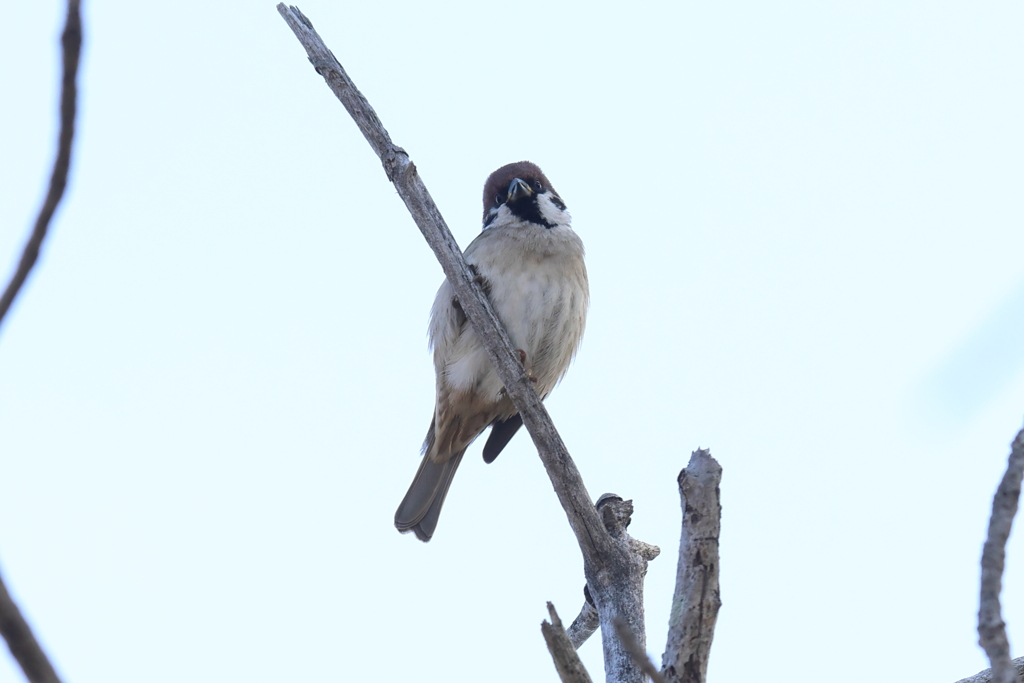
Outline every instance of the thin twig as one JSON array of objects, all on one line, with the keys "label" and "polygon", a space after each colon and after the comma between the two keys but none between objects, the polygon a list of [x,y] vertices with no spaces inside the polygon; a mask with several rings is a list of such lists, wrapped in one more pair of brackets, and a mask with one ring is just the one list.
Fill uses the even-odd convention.
[{"label": "thin twig", "polygon": [[984,545],[981,561],[982,569],[978,623],[979,643],[985,651],[992,665],[993,683],[1014,683],[1020,680],[1011,660],[1005,626],[1001,616],[1000,596],[1005,559],[1005,548],[1018,507],[1024,470],[1024,429],[1021,429],[1013,442],[1005,473],[994,496],[987,538]]},{"label": "thin twig", "polygon": [[[630,550],[624,539],[614,539],[606,532],[577,469],[509,340],[486,298],[474,281],[457,244],[404,149],[395,145],[371,106],[313,28],[311,22],[296,7],[288,7],[282,3],[276,7],[304,48],[311,63],[342,103],[380,159],[385,171],[437,258],[475,332],[484,345],[497,373],[528,429],[578,542],[584,561],[584,575],[591,588],[602,622],[611,625],[610,616],[624,616],[635,632],[642,632],[642,605],[635,605],[639,595],[612,589],[619,578],[643,572],[642,560]],[[642,675],[627,657],[607,657],[608,647],[618,647],[618,638],[603,638],[606,654],[606,677],[618,683],[640,683]],[[610,670],[609,666],[627,668]]]},{"label": "thin twig", "polygon": [[27,680],[31,683],[60,683],[60,679],[18,607],[11,597],[1,577],[0,578],[0,631],[7,643],[12,655],[21,667]]},{"label": "thin twig", "polygon": [[722,469],[707,450],[699,449],[692,454],[689,464],[679,475],[678,481],[683,512],[683,520],[675,590],[670,615],[666,650],[663,657],[662,671],[669,683],[704,683],[718,611],[721,605],[719,590],[719,541],[721,522],[720,484]]},{"label": "thin twig", "polygon": [[623,643],[626,650],[643,673],[650,677],[654,683],[667,683],[666,679],[661,674],[651,661],[647,654],[640,645],[626,622],[620,619],[616,619],[614,623],[617,635]]},{"label": "thin twig", "polygon": [[580,660],[575,647],[571,642],[552,603],[548,601],[547,606],[551,622],[546,621],[542,622],[541,629],[556,669],[563,683],[591,683],[591,678]]},{"label": "thin twig", "polygon": [[60,110],[60,128],[57,154],[54,164],[48,191],[35,223],[33,230],[25,246],[18,266],[0,300],[0,325],[36,262],[51,220],[66,188],[70,164],[75,123],[77,90],[76,79],[79,62],[82,34],[79,0],[69,0],[65,27],[61,39],[63,50],[63,71]]}]

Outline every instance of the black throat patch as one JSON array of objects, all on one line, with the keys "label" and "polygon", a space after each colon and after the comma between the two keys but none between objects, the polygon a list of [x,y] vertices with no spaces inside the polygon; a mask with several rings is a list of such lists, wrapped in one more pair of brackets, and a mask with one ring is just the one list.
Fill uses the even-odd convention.
[{"label": "black throat patch", "polygon": [[532,194],[529,196],[506,204],[513,215],[522,220],[544,226],[548,229],[555,227],[557,225],[548,221],[541,215],[537,195]]}]

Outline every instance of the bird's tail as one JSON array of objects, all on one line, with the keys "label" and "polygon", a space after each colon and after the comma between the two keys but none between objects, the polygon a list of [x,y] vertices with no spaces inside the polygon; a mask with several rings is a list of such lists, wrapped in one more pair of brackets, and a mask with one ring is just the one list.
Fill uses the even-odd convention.
[{"label": "bird's tail", "polygon": [[395,526],[402,534],[412,530],[420,540],[426,542],[430,540],[435,530],[441,509],[454,475],[465,452],[464,449],[440,463],[432,460],[429,455],[424,455],[418,470],[408,491],[395,513]]}]

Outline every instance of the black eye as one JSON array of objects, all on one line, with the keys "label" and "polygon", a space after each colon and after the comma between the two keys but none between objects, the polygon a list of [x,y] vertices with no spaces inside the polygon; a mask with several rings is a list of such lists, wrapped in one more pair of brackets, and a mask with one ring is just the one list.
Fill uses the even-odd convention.
[{"label": "black eye", "polygon": [[533,184],[534,188],[537,192],[543,192],[544,190],[542,183],[538,180],[535,180]]},{"label": "black eye", "polygon": [[500,206],[505,201],[503,197],[499,194],[494,195],[494,202],[495,206]]}]

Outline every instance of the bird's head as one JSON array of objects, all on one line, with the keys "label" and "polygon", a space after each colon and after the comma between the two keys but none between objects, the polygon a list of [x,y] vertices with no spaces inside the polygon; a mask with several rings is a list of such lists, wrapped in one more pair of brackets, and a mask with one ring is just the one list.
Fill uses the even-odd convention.
[{"label": "bird's head", "polygon": [[492,173],[485,184],[483,196],[483,225],[484,229],[497,225],[518,221],[533,223],[548,228],[570,225],[571,218],[564,204],[538,166],[528,161],[523,161],[503,166]]}]

